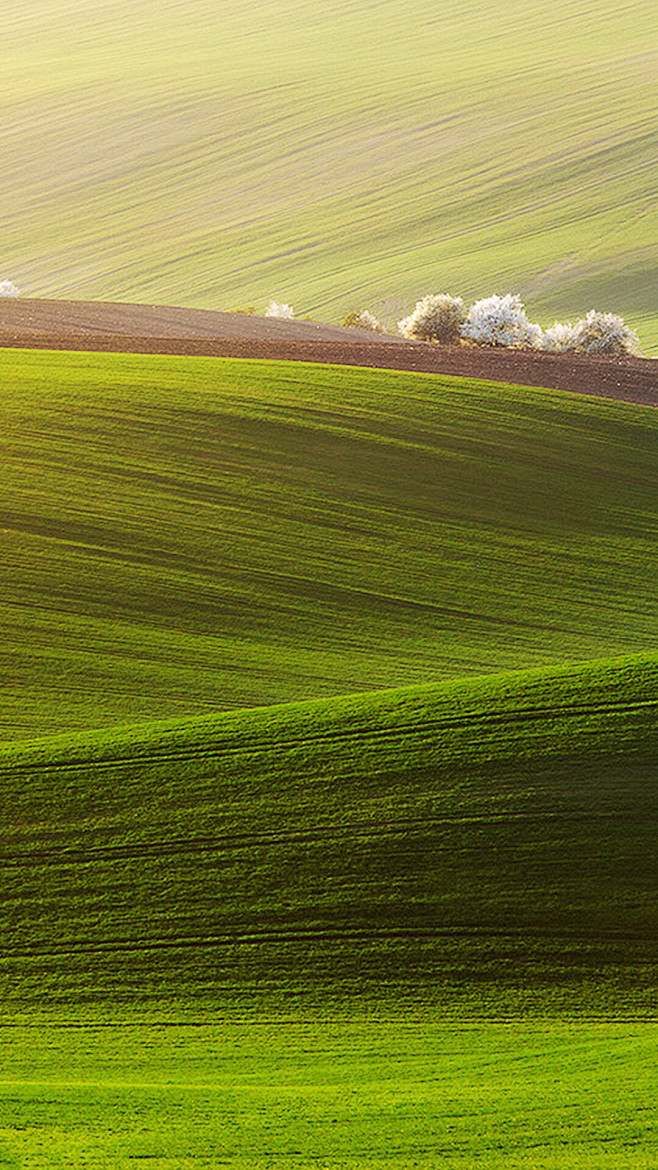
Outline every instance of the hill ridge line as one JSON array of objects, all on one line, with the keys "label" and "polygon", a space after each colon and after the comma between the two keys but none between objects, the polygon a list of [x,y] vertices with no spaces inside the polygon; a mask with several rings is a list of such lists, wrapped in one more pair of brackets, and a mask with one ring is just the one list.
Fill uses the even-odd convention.
[{"label": "hill ridge line", "polygon": [[[135,755],[141,762],[213,758],[238,754],[244,747],[232,743],[236,735],[244,736],[245,730],[235,725],[244,720],[311,718],[315,714],[326,714],[332,721],[331,727],[290,734],[278,741],[284,746],[319,745],[338,738],[342,741],[400,737],[419,730],[415,721],[396,722],[381,730],[372,725],[346,726],[339,733],[333,725],[336,717],[348,716],[353,706],[355,718],[364,718],[357,705],[364,703],[383,710],[397,701],[421,699],[450,702],[462,696],[469,700],[491,685],[512,686],[512,694],[502,692],[496,697],[498,707],[480,715],[481,720],[491,726],[511,720],[518,722],[551,716],[612,714],[658,708],[658,697],[619,701],[516,704],[525,684],[579,680],[598,667],[618,672],[625,666],[640,668],[658,667],[658,654],[643,652],[603,659],[597,658],[550,667],[490,672],[398,687],[341,693],[331,696],[240,708],[176,720],[148,720],[87,729],[77,733],[64,733],[0,743],[0,773],[6,768],[19,770],[36,765],[35,753],[50,748],[61,751],[64,758],[48,763],[38,760],[39,770],[55,772],[88,766],[90,758],[83,754],[86,749],[114,749],[116,755],[99,754],[93,761],[95,767],[111,767]],[[166,743],[141,753],[138,748],[155,736],[176,737],[187,732],[191,737],[215,733],[226,742],[180,750]],[[423,721],[424,733],[467,727],[472,714],[468,708],[462,713],[448,711]],[[268,727],[261,736],[249,736],[249,751],[269,750]],[[67,752],[80,752],[79,759],[66,758]],[[492,697],[485,693],[488,704]]]},{"label": "hill ridge line", "polygon": [[476,346],[445,346],[339,326],[234,313],[112,302],[89,302],[9,299],[0,305],[0,348],[17,348],[198,357],[217,357],[352,366],[454,376],[574,392],[639,405],[658,406],[658,360],[647,358],[614,359]]}]

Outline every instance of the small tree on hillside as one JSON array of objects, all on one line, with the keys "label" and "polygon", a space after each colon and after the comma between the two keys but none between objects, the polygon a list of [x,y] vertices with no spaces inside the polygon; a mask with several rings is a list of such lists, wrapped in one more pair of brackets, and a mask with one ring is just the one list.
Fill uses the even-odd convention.
[{"label": "small tree on hillside", "polygon": [[294,319],[294,310],[289,304],[281,303],[271,300],[265,314],[266,317],[283,319]]},{"label": "small tree on hillside", "polygon": [[558,352],[569,352],[605,356],[641,356],[640,342],[636,332],[626,325],[622,318],[612,313],[600,312],[592,309],[586,316],[577,321],[575,325],[555,323],[545,334],[545,347]]},{"label": "small tree on hillside", "polygon": [[430,294],[418,301],[413,311],[409,316],[398,322],[398,330],[401,335],[409,339],[435,341],[444,344],[459,343],[461,327],[466,317],[464,302],[460,297],[453,297],[448,294]]},{"label": "small tree on hillside", "polygon": [[543,336],[540,326],[528,320],[523,303],[517,294],[509,293],[503,296],[494,295],[475,302],[469,309],[467,317],[461,331],[462,337],[480,345],[519,348],[540,348]]},{"label": "small tree on hillside", "polygon": [[561,322],[555,321],[544,333],[542,343],[542,348],[550,352],[558,353],[567,352],[574,352],[576,345],[576,327],[569,322]]},{"label": "small tree on hillside", "polygon": [[358,309],[347,314],[342,323],[343,327],[357,328],[377,332],[383,332],[383,327],[377,318],[368,309]]},{"label": "small tree on hillside", "polygon": [[19,297],[20,293],[18,288],[11,280],[2,280],[0,283],[0,297],[13,298]]}]

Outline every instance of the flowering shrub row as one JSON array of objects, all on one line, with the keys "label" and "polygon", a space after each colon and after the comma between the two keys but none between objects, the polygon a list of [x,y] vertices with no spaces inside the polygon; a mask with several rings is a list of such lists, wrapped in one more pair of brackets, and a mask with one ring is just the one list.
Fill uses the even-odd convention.
[{"label": "flowering shrub row", "polygon": [[[574,324],[557,321],[544,332],[538,324],[529,321],[523,303],[517,294],[494,295],[477,301],[466,310],[463,299],[443,293],[427,295],[417,302],[413,312],[398,322],[398,331],[404,338],[456,345],[464,341],[480,345],[541,350],[549,352],[614,356],[641,355],[639,337],[617,314],[592,310]],[[370,311],[362,308],[352,312],[343,320],[343,325],[378,332],[384,331],[382,325]],[[265,313],[266,317],[290,320],[294,318],[293,308],[288,304],[271,300]],[[18,297],[21,293],[11,280],[0,280],[0,297]],[[251,305],[247,311],[254,312]]]},{"label": "flowering shrub row", "polygon": [[[398,322],[398,331],[404,338],[451,344],[470,343],[479,345],[540,350],[556,353],[569,353],[612,356],[641,355],[640,343],[636,333],[617,315],[593,310],[574,324],[557,322],[545,330],[528,319],[523,303],[517,294],[493,295],[477,301],[467,309],[462,298],[442,293],[428,295],[419,300],[411,313]],[[349,313],[342,322],[344,326],[378,332],[384,331],[382,325],[369,310],[361,308]],[[266,316],[290,319],[294,315],[291,306],[271,301]]]},{"label": "flowering shrub row", "polygon": [[346,327],[363,329],[374,332],[383,332],[383,327],[376,317],[368,309],[359,309],[351,312],[344,318],[342,325]]},{"label": "flowering shrub row", "polygon": [[476,301],[467,311],[461,298],[443,294],[429,295],[418,301],[413,312],[398,323],[398,331],[406,338],[451,343],[472,342],[480,345],[535,349],[558,353],[566,352],[614,356],[641,354],[638,336],[618,315],[592,310],[575,324],[555,322],[546,332],[528,319],[523,303],[518,295],[509,293],[503,296],[495,295]]},{"label": "flowering shrub row", "polygon": [[289,319],[294,319],[294,312],[292,307],[286,303],[281,303],[271,300],[266,311],[265,316],[270,318]]},{"label": "flowering shrub row", "polygon": [[626,354],[639,356],[641,352],[638,335],[620,317],[614,314],[591,310],[588,314],[574,324],[556,322],[544,333],[543,348],[553,352],[569,352],[620,356]]}]

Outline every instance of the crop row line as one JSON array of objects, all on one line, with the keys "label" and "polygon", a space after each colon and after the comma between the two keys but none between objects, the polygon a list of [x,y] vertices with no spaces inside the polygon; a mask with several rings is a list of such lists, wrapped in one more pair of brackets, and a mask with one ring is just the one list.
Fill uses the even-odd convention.
[{"label": "crop row line", "polygon": [[229,833],[203,837],[157,839],[131,844],[108,845],[93,847],[50,847],[0,855],[0,868],[17,868],[36,861],[49,868],[73,864],[85,864],[103,860],[121,860],[171,856],[249,848],[254,846],[314,843],[323,838],[373,837],[398,835],[416,829],[430,830],[444,826],[504,824],[530,821],[567,823],[613,821],[656,823],[658,816],[619,810],[604,811],[582,809],[538,812],[515,811],[466,815],[417,817],[392,820],[349,822],[314,826],[308,829],[292,829],[276,832]]},{"label": "crop row line", "polygon": [[396,926],[383,929],[328,927],[324,929],[303,928],[255,931],[238,931],[206,936],[183,936],[144,938],[79,939],[66,941],[54,946],[50,942],[26,947],[6,945],[0,950],[0,959],[129,952],[199,948],[204,949],[241,946],[257,946],[267,943],[291,943],[323,941],[370,942],[393,940],[488,939],[559,942],[608,943],[653,942],[653,937],[636,932],[604,931],[596,935],[589,931],[563,929],[551,931],[531,927],[505,928],[470,925],[455,925],[448,927]]}]

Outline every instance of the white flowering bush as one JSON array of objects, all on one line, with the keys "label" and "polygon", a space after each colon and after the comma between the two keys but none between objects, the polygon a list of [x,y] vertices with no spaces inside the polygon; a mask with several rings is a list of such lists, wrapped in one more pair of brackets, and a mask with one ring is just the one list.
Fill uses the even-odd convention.
[{"label": "white flowering bush", "polygon": [[289,304],[281,303],[271,300],[265,314],[266,317],[283,319],[294,319],[294,310]]},{"label": "white flowering bush", "polygon": [[471,305],[461,331],[462,337],[481,345],[520,348],[538,348],[542,346],[543,334],[540,326],[528,320],[523,303],[517,294],[509,293],[503,296],[495,295],[480,300]]},{"label": "white flowering bush", "polygon": [[398,332],[404,337],[409,339],[433,341],[445,344],[455,343],[460,340],[461,329],[466,317],[464,302],[460,297],[454,297],[448,294],[430,294],[418,301],[412,313],[407,317],[398,322]]},{"label": "white flowering bush", "polygon": [[569,322],[564,323],[556,321],[544,333],[542,341],[542,348],[550,352],[558,353],[565,352],[574,352],[576,348],[576,342],[577,332],[576,327]]},{"label": "white flowering bush", "polygon": [[342,323],[344,327],[358,328],[376,332],[383,332],[383,327],[375,315],[366,309],[361,309],[350,312],[345,318]]},{"label": "white flowering bush", "polygon": [[626,325],[621,317],[609,312],[600,312],[593,309],[573,326],[573,351],[577,353],[606,356],[641,355],[640,343],[636,332]]},{"label": "white flowering bush", "polygon": [[11,280],[2,280],[0,283],[0,297],[15,298],[19,297],[20,293],[18,288]]}]

